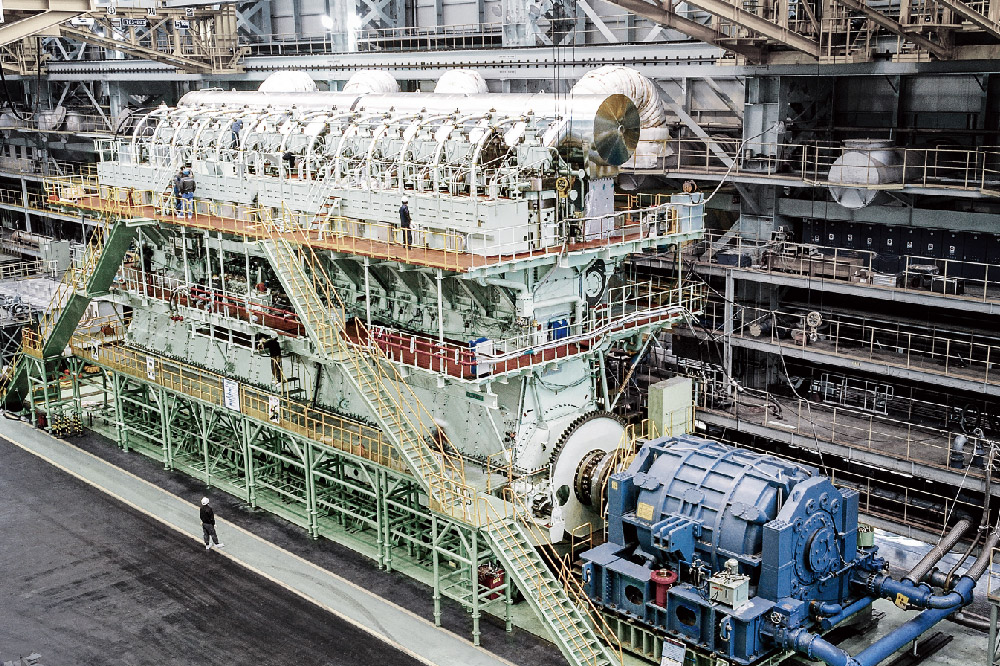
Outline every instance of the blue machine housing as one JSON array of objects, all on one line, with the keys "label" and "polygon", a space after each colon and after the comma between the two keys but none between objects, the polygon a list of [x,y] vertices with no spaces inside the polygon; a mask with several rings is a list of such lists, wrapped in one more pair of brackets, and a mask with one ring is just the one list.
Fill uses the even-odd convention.
[{"label": "blue machine housing", "polygon": [[[777,649],[770,637],[776,624],[786,628],[811,627],[819,623],[810,612],[810,601],[847,606],[865,595],[852,595],[852,577],[882,567],[873,549],[859,550],[857,544],[858,493],[836,487],[816,469],[692,436],[659,439],[644,445],[627,471],[611,476],[608,486],[608,542],[583,554],[585,591],[597,604],[652,626],[699,647],[745,665],[761,659]],[[712,582],[721,580],[742,583],[748,596],[733,603],[711,600]]]}]

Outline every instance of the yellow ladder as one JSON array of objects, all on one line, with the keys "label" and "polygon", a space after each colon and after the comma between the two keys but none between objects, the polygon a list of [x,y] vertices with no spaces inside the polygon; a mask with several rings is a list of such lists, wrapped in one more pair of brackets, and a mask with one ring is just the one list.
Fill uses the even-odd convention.
[{"label": "yellow ladder", "polygon": [[308,244],[291,242],[282,236],[280,231],[272,221],[266,219],[262,224],[268,232],[268,239],[261,244],[311,340],[320,354],[343,365],[347,376],[371,411],[384,433],[395,445],[424,489],[430,491],[430,480],[443,474],[454,479],[464,479],[462,460],[445,453],[446,434],[442,431],[435,434],[424,424],[433,422],[431,415],[360,324],[358,330],[363,339],[356,344],[346,337],[344,307],[315,251]]}]

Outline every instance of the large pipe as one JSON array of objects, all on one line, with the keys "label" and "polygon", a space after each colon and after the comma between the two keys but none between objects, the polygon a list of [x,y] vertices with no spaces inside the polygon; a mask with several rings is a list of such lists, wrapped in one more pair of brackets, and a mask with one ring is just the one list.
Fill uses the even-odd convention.
[{"label": "large pipe", "polygon": [[938,623],[969,603],[972,599],[976,583],[989,566],[992,551],[1000,540],[1000,532],[993,532],[987,540],[981,553],[973,565],[959,580],[952,595],[962,600],[954,606],[940,608],[929,608],[853,656],[819,636],[805,629],[786,630],[777,626],[774,630],[773,637],[781,646],[794,649],[812,658],[821,660],[829,666],[876,666]]},{"label": "large pipe", "polygon": [[964,534],[971,526],[971,521],[963,519],[956,523],[953,527],[917,564],[903,579],[918,584],[933,568],[955,545]]}]

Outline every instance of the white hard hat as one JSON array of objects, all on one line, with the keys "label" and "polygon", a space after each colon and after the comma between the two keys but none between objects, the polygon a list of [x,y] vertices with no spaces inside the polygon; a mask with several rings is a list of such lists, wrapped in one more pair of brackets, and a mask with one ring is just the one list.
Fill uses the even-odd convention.
[{"label": "white hard hat", "polygon": [[404,196],[402,199],[402,203],[408,203],[408,197]]},{"label": "white hard hat", "polygon": [[203,505],[207,505],[209,502],[209,498],[207,497],[203,497],[201,501],[202,506]]}]

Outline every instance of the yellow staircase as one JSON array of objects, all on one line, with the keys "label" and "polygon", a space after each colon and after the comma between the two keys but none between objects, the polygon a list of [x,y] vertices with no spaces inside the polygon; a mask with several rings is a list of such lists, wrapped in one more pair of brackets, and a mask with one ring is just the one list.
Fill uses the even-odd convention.
[{"label": "yellow staircase", "polygon": [[447,436],[437,433],[438,445],[434,445],[435,435],[424,423],[433,423],[431,416],[390,364],[380,362],[382,351],[377,345],[363,343],[368,334],[362,328],[358,331],[363,340],[356,343],[349,340],[346,334],[344,308],[316,254],[308,245],[292,243],[275,231],[261,245],[273,267],[305,330],[320,355],[343,364],[347,370],[345,374],[366,404],[385,435],[392,441],[424,489],[430,491],[429,479],[443,475],[453,478],[463,478],[461,461],[445,454],[442,445]]},{"label": "yellow staircase", "polygon": [[[434,423],[429,413],[360,323],[358,342],[350,342],[346,334],[345,309],[316,252],[306,243],[293,242],[285,235],[293,230],[289,217],[280,226],[270,219],[261,220],[269,239],[260,242],[313,344],[321,355],[344,364],[348,377],[369,407],[386,437],[393,442],[428,495],[433,510],[482,529],[513,583],[518,586],[568,661],[575,666],[611,666],[622,663],[620,645],[567,567],[552,554],[548,545],[536,550],[535,543],[545,543],[545,535],[534,525],[526,508],[484,493],[466,483],[462,461],[445,451],[451,448],[443,431],[437,434],[437,441],[423,423]],[[298,239],[305,230],[294,229]]]},{"label": "yellow staircase", "polygon": [[587,610],[594,610],[563,562],[555,563],[562,575],[558,578],[546,564],[538,549],[532,546],[527,526],[515,518],[489,520],[484,530],[492,548],[511,580],[515,581],[522,593],[537,615],[545,624],[554,641],[570,662],[577,666],[611,666],[621,663],[621,652],[615,654],[609,645],[610,630],[599,626],[604,622],[597,615],[588,615]]}]

